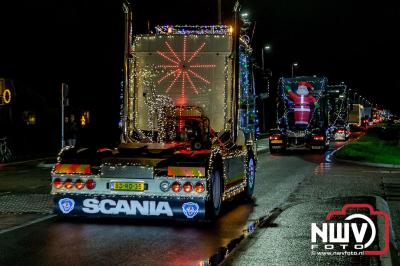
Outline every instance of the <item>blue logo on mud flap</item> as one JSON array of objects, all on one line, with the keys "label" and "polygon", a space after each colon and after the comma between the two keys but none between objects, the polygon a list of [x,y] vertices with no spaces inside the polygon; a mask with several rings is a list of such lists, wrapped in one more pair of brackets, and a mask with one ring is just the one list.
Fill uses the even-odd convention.
[{"label": "blue logo on mud flap", "polygon": [[199,209],[199,205],[196,203],[191,202],[187,202],[182,205],[183,212],[186,217],[191,219],[192,218],[198,214]]},{"label": "blue logo on mud flap", "polygon": [[73,209],[75,204],[74,200],[69,198],[62,198],[64,199],[60,199],[58,203],[59,205],[60,210],[65,214],[66,214],[70,213]]}]

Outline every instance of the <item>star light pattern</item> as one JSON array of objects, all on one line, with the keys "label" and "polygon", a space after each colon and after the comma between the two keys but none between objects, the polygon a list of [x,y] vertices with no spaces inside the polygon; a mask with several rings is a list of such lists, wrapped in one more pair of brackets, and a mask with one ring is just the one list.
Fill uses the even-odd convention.
[{"label": "star light pattern", "polygon": [[177,102],[179,106],[184,106],[186,99],[186,88],[189,87],[194,94],[198,94],[200,90],[196,87],[194,79],[206,84],[210,84],[210,81],[195,71],[198,69],[208,69],[217,67],[213,64],[203,64],[193,63],[192,61],[199,56],[201,50],[205,47],[206,43],[204,42],[193,52],[187,51],[187,36],[183,37],[182,52],[178,54],[166,40],[165,44],[168,50],[163,52],[157,50],[157,54],[166,60],[166,64],[157,65],[158,68],[161,68],[168,71],[156,82],[160,84],[163,82],[169,82],[165,92],[168,93],[173,89],[178,88],[179,90],[179,85],[176,83],[180,83],[180,89],[181,91],[180,98]]}]

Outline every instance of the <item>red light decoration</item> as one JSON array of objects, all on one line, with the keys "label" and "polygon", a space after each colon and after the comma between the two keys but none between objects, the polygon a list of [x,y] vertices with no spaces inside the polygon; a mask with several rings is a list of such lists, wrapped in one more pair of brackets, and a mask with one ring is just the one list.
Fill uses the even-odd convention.
[{"label": "red light decoration", "polygon": [[[214,68],[217,66],[213,64],[192,64],[191,61],[197,57],[198,57],[202,49],[205,47],[206,43],[204,42],[196,51],[192,52],[188,52],[187,47],[187,36],[184,36],[183,40],[182,51],[181,57],[177,53],[167,41],[165,43],[169,51],[165,52],[157,51],[157,55],[158,54],[172,64],[163,64],[157,65],[157,68],[162,68],[169,71],[156,82],[159,84],[167,79],[171,80],[166,90],[166,94],[171,90],[180,78],[182,79],[181,90],[180,98],[178,102],[177,102],[179,106],[183,106],[186,102],[186,86],[189,86],[193,93],[198,94],[198,89],[195,85],[193,81],[193,77],[207,84],[210,84],[210,81],[193,70],[200,69],[205,69]],[[172,79],[168,79],[172,76]]]}]

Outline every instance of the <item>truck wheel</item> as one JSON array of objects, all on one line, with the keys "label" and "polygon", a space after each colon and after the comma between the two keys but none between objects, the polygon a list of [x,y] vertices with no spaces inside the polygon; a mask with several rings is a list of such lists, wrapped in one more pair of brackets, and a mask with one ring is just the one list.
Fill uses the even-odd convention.
[{"label": "truck wheel", "polygon": [[207,204],[206,214],[207,218],[213,220],[219,216],[221,210],[222,200],[223,185],[221,176],[219,170],[214,170],[211,177],[209,190],[210,192],[210,196],[208,201]]},{"label": "truck wheel", "polygon": [[249,157],[247,164],[246,175],[246,187],[244,193],[245,198],[247,199],[251,199],[254,192],[255,180],[256,176],[255,172],[255,165],[254,156],[251,154]]}]

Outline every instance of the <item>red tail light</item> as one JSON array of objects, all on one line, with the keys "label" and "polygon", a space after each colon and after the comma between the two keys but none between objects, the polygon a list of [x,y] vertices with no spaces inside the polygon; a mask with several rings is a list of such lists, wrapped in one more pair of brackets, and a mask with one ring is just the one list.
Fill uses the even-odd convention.
[{"label": "red tail light", "polygon": [[183,190],[188,193],[192,191],[193,189],[193,187],[191,183],[190,182],[186,182],[183,186]]},{"label": "red tail light", "polygon": [[88,179],[86,182],[86,187],[91,190],[92,189],[94,189],[96,185],[95,181],[92,179]]},{"label": "red tail light", "polygon": [[60,189],[62,186],[62,181],[58,178],[56,178],[55,180],[54,178],[53,185],[56,189]]},{"label": "red tail light", "polygon": [[204,192],[205,189],[203,184],[200,182],[199,182],[195,184],[195,190],[197,193],[201,193]]},{"label": "red tail light", "polygon": [[179,182],[174,182],[171,186],[172,191],[175,192],[179,192],[181,190],[181,186]]},{"label": "red tail light", "polygon": [[81,180],[80,179],[75,182],[75,187],[79,190],[81,190],[83,187],[84,189],[85,183]]},{"label": "red tail light", "polygon": [[316,141],[323,141],[324,140],[324,136],[315,136],[312,138]]},{"label": "red tail light", "polygon": [[279,135],[272,135],[274,136],[270,136],[269,139],[272,140],[280,140],[281,138],[281,136]]},{"label": "red tail light", "polygon": [[340,133],[344,133],[346,131],[342,130],[339,130],[336,132]]},{"label": "red tail light", "polygon": [[73,183],[71,179],[67,179],[64,183],[64,187],[67,189],[71,189],[73,187]]}]

